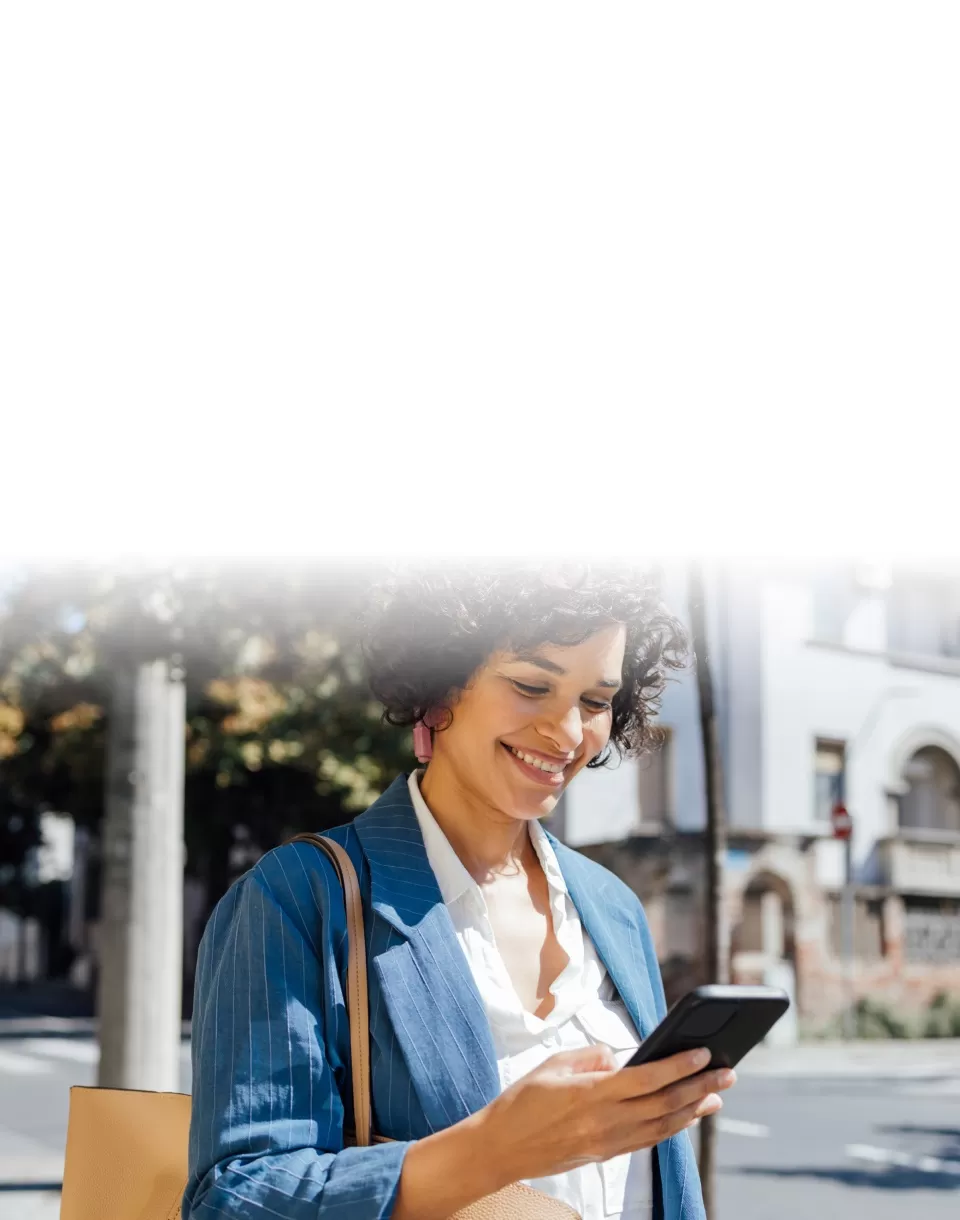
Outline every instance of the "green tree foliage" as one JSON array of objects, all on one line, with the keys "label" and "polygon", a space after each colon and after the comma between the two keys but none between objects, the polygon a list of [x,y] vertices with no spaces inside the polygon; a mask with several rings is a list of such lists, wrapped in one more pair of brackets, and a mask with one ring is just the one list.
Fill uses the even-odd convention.
[{"label": "green tree foliage", "polygon": [[102,815],[111,671],[118,665],[159,656],[180,657],[187,680],[185,819],[189,871],[208,880],[211,899],[224,890],[241,856],[267,849],[298,829],[324,829],[343,822],[367,806],[412,759],[408,734],[381,723],[379,706],[369,697],[360,667],[357,625],[377,570],[370,567],[207,566],[30,568],[8,578],[0,606],[0,858],[16,866],[44,808],[67,812],[80,824],[95,829]]}]

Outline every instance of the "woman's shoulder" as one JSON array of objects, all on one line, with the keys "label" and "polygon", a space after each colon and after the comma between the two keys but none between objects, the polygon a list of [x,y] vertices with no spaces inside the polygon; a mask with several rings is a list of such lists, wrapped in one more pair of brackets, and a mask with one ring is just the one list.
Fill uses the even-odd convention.
[{"label": "woman's shoulder", "polygon": [[[320,877],[335,879],[335,874],[326,855],[313,844],[303,841],[289,841],[264,853],[246,875],[279,898],[290,896],[301,896],[308,890],[312,890]],[[327,837],[335,838],[342,843],[342,835],[325,832]]]},{"label": "woman's shoulder", "polygon": [[[268,922],[289,921],[308,943],[318,944],[318,927],[345,926],[341,886],[330,860],[320,849],[306,841],[285,843],[268,851],[249,869],[236,879],[214,908],[208,926],[210,933],[215,937],[218,925],[225,925],[246,912]],[[323,832],[345,848],[353,858],[356,834],[350,825]]]}]

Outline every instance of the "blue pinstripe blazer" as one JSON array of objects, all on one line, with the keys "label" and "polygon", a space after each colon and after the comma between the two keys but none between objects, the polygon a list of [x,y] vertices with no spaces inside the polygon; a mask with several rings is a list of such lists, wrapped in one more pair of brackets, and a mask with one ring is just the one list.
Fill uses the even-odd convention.
[{"label": "blue pinstripe blazer", "polygon": [[[268,853],[228,891],[212,913],[199,949],[193,1021],[193,1102],[183,1219],[290,1220],[387,1220],[394,1206],[403,1160],[410,1142],[462,1120],[494,1099],[501,1091],[494,1047],[485,1012],[428,859],[404,778],[351,824],[330,832],[351,856],[361,880],[368,945],[372,1097],[375,1129],[397,1143],[343,1148],[343,1128],[353,1124],[348,1017],[343,996],[347,954],[345,913],[339,883],[326,857],[308,844],[289,844]],[[550,837],[571,898],[642,1037],[647,1035],[666,1010],[655,950],[640,901],[614,874]],[[655,1215],[661,1220],[705,1220],[700,1185],[687,1133],[659,1144],[654,1162]]]}]

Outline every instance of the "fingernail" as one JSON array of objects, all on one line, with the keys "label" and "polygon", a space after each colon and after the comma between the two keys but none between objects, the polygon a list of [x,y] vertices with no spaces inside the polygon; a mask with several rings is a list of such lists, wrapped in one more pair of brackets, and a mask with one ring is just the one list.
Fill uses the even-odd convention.
[{"label": "fingernail", "polygon": [[707,1049],[701,1048],[694,1052],[692,1056],[692,1062],[695,1068],[701,1068],[705,1066],[710,1062],[711,1056],[711,1052]]}]

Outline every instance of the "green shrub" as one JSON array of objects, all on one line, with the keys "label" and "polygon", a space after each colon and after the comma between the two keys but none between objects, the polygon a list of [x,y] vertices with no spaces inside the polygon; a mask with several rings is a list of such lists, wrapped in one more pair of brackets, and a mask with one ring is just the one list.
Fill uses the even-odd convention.
[{"label": "green shrub", "polygon": [[[939,992],[930,1002],[925,1012],[917,1018],[908,1019],[889,1006],[869,998],[862,998],[856,1003],[854,1033],[856,1038],[868,1040],[924,1038],[960,1038],[960,993]],[[838,1014],[826,1021],[801,1021],[800,1034],[802,1041],[839,1040],[844,1037],[845,1028],[842,1014]]]},{"label": "green shrub", "polygon": [[865,997],[857,1002],[855,1009],[855,1023],[856,1037],[864,1039],[908,1039],[912,1034],[908,1023],[887,1006]]},{"label": "green shrub", "polygon": [[946,992],[939,992],[933,998],[928,1007],[922,1027],[924,1038],[945,1038],[960,1037],[960,997]]}]

